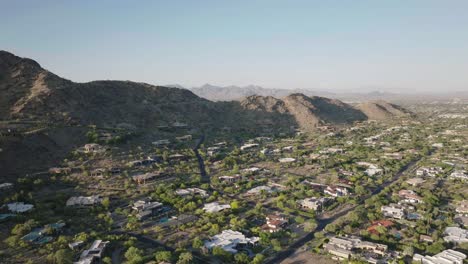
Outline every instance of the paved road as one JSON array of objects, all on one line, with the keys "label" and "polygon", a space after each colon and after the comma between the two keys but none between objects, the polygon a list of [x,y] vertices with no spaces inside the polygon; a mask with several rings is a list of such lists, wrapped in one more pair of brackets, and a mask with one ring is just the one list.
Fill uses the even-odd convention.
[{"label": "paved road", "polygon": [[414,160],[403,167],[395,174],[391,180],[386,182],[379,187],[370,194],[362,198],[359,204],[353,206],[348,209],[341,212],[329,218],[321,219],[317,219],[317,226],[316,230],[308,234],[296,241],[283,251],[279,252],[275,257],[267,261],[266,264],[276,264],[281,262],[289,257],[294,254],[295,251],[299,249],[314,238],[314,233],[317,232],[322,231],[328,224],[333,222],[339,218],[345,216],[349,212],[355,209],[357,206],[362,204],[369,198],[380,193],[383,189],[393,183],[401,177],[404,173],[415,165],[421,158],[417,158],[419,159]]},{"label": "paved road", "polygon": [[210,178],[206,171],[204,161],[199,151],[199,149],[200,145],[204,142],[205,136],[204,134],[203,134],[198,141],[196,145],[193,149],[197,158],[198,163],[199,165],[200,173],[202,177],[202,182],[208,183],[210,182]]}]

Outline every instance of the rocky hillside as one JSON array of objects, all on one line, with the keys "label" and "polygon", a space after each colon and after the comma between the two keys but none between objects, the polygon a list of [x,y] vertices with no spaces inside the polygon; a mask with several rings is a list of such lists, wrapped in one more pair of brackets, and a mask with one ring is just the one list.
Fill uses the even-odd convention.
[{"label": "rocky hillside", "polygon": [[409,116],[413,114],[409,111],[397,105],[389,103],[388,102],[379,100],[380,101],[374,101],[361,103],[356,105],[356,108],[364,113],[368,119],[375,120],[383,120],[395,117]]},{"label": "rocky hillside", "polygon": [[[284,97],[292,93],[301,93],[310,96],[318,95],[325,96],[331,96],[335,94],[327,92],[321,92],[303,89],[281,89],[265,88],[260,86],[254,85],[242,86],[244,87],[236,86],[217,86],[209,84],[205,84],[205,85],[198,87],[191,88],[190,90],[200,97],[205,98],[209,100],[216,101],[222,101],[241,100],[246,97],[253,96],[251,95],[267,96],[279,98]],[[182,87],[177,85],[172,86],[173,87]]]},{"label": "rocky hillside", "polygon": [[361,121],[366,119],[366,116],[360,111],[347,104],[340,101],[317,96],[309,97],[303,94],[292,94],[281,99],[279,99],[269,96],[250,96],[241,101],[241,104],[244,108],[256,111],[276,112],[278,113],[290,115],[294,119],[297,126],[304,130],[314,130],[316,127],[327,124],[348,124],[357,121]]},{"label": "rocky hillside", "polygon": [[171,123],[177,121],[192,123],[198,123],[217,119],[212,115],[217,112],[215,103],[198,97],[188,90],[149,85],[149,84],[124,81],[96,81],[85,83],[77,83],[63,79],[44,69],[35,61],[18,57],[7,52],[0,51],[0,119],[6,120],[15,119],[43,120],[67,123],[90,124],[111,127],[123,122],[139,128],[144,128]]}]

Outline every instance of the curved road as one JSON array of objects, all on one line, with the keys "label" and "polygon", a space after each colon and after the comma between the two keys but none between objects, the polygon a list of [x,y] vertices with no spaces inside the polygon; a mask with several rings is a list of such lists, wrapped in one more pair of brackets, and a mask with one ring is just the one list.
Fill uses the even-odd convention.
[{"label": "curved road", "polygon": [[314,238],[314,233],[322,231],[326,225],[333,222],[339,218],[344,216],[349,212],[355,209],[357,206],[362,204],[366,200],[373,196],[378,194],[386,187],[393,183],[400,178],[403,174],[405,172],[417,163],[422,157],[414,160],[402,167],[394,176],[391,180],[386,182],[379,187],[370,194],[362,198],[360,203],[349,208],[337,214],[332,217],[323,219],[317,219],[317,228],[313,232],[309,233],[292,244],[285,250],[280,252],[273,258],[264,263],[267,264],[275,264],[279,263],[293,255],[295,251],[299,249]]}]

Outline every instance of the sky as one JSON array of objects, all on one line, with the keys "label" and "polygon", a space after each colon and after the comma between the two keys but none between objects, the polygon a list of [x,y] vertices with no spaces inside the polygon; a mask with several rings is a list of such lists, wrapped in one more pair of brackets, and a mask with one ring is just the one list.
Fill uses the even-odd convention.
[{"label": "sky", "polygon": [[65,78],[80,82],[106,79],[129,80],[160,85],[179,84],[188,87],[199,86],[207,83],[224,86],[253,84],[271,88],[299,88],[317,90],[358,92],[376,90],[395,92],[439,92],[468,90],[468,1],[436,0],[369,0],[365,1],[319,0],[277,0],[219,1],[192,0],[146,1],[90,0],[70,1],[0,0],[0,49],[38,61],[43,67]]}]

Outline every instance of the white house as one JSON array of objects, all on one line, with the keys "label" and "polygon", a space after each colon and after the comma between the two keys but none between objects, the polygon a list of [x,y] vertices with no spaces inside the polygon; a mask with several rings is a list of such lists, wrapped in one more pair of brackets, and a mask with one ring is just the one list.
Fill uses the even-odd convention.
[{"label": "white house", "polygon": [[444,240],[447,242],[452,242],[456,244],[468,242],[468,230],[462,228],[456,227],[447,227],[444,232],[445,235]]},{"label": "white house", "polygon": [[222,211],[222,210],[231,208],[231,206],[227,204],[220,204],[217,202],[211,202],[213,203],[208,203],[204,205],[203,210],[208,213],[214,213]]},{"label": "white house", "polygon": [[14,213],[22,213],[27,212],[33,209],[35,207],[31,204],[26,204],[23,202],[14,202],[16,203],[11,203],[7,204],[8,210]]},{"label": "white house", "polygon": [[391,204],[387,206],[382,206],[381,209],[382,214],[386,217],[389,217],[399,219],[403,219],[405,216],[405,211],[403,207],[397,204]]},{"label": "white house", "polygon": [[238,252],[238,247],[245,247],[252,246],[258,243],[260,237],[252,237],[248,238],[240,232],[231,230],[223,230],[222,233],[214,236],[209,240],[204,243],[205,248],[210,249],[215,247],[219,247],[226,251],[234,254]]}]

